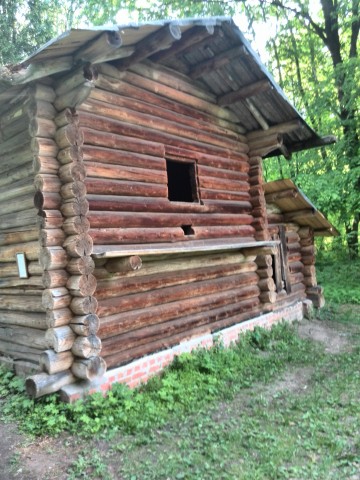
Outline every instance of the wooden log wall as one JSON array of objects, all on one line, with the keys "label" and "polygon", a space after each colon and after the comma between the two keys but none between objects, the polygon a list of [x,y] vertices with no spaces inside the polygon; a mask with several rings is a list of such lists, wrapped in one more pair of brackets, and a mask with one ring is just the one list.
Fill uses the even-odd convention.
[{"label": "wooden log wall", "polygon": [[303,227],[298,230],[301,256],[301,260],[304,266],[303,272],[304,278],[303,282],[306,288],[306,295],[313,303],[316,308],[322,308],[325,304],[325,300],[322,287],[317,284],[315,264],[315,256],[314,233],[311,227]]},{"label": "wooden log wall", "polygon": [[[66,218],[64,227],[75,234],[88,232],[95,245],[168,242],[233,237],[247,241],[255,239],[248,172],[249,168],[246,140],[236,125],[234,115],[217,106],[212,98],[188,79],[165,69],[158,70],[148,62],[147,65],[138,64],[132,71],[122,72],[108,65],[101,65],[94,81],[96,86],[77,108],[80,130],[76,132],[75,121],[68,125],[66,136],[83,142],[81,149],[86,177],[77,179],[85,186],[76,185],[77,192],[86,192],[87,206],[79,196],[72,202],[71,215],[63,209]],[[101,354],[110,368],[206,331],[215,330],[253,316],[259,309],[259,290],[254,257],[237,253],[149,257],[134,263],[135,269],[127,259],[97,260],[93,274],[97,281],[95,296],[100,326],[97,334],[102,343]],[[195,163],[198,202],[171,202],[168,197],[167,160]],[[94,331],[87,337],[78,337],[73,346],[74,354],[79,349],[98,356],[100,346]],[[76,144],[62,144],[67,151],[59,154],[66,164],[74,164]]]},{"label": "wooden log wall", "polygon": [[255,239],[261,241],[270,239],[268,228],[268,221],[266,211],[266,203],[264,194],[263,183],[264,181],[262,165],[262,158],[259,156],[254,156],[249,159],[250,167],[249,173],[250,193],[250,201],[252,205],[252,209],[253,221],[252,225],[256,231],[255,235]]},{"label": "wooden log wall", "polygon": [[[23,374],[40,369],[39,360],[43,350],[53,345],[47,335],[46,303],[49,299],[50,291],[44,293],[43,269],[39,263],[43,249],[53,244],[59,232],[56,228],[54,235],[49,236],[43,228],[43,219],[57,208],[59,202],[56,153],[58,149],[53,139],[55,132],[53,99],[55,95],[50,85],[40,84],[15,90],[13,96],[9,91],[9,101],[1,104],[0,127],[0,151],[1,155],[0,178],[0,355],[10,357],[16,373]],[[29,278],[20,279],[16,262],[16,253],[25,253]]]},{"label": "wooden log wall", "polygon": [[[100,339],[96,336],[99,325],[99,320],[96,314],[97,306],[97,301],[94,295],[96,288],[96,279],[93,274],[94,264],[91,256],[93,248],[93,240],[90,234],[90,225],[88,217],[89,208],[87,199],[86,174],[83,159],[83,133],[79,125],[79,118],[74,107],[88,95],[91,87],[89,81],[93,73],[91,69],[87,71],[88,81],[81,75],[75,77],[79,83],[73,88],[74,76],[68,76],[58,82],[55,105],[59,111],[56,120],[57,125],[56,140],[59,150],[58,159],[60,164],[59,177],[61,184],[60,192],[62,200],[60,209],[64,218],[63,227],[65,238],[63,244],[67,256],[67,260],[63,274],[64,283],[69,295],[69,302],[64,313],[68,326],[71,331],[73,340],[70,346],[72,359],[70,372],[78,378],[89,380],[102,375],[106,369],[105,361],[100,357],[101,343]],[[61,315],[54,318],[54,324],[59,323],[59,328],[63,328],[64,322]],[[53,367],[50,359],[49,364]],[[68,358],[70,364],[70,354]]]},{"label": "wooden log wall", "polygon": [[[90,235],[95,245],[180,241],[209,238],[237,237],[246,240],[253,239],[254,233],[249,190],[247,146],[245,137],[238,131],[233,114],[217,106],[211,96],[197,87],[191,80],[173,73],[173,82],[177,88],[169,86],[170,71],[158,70],[152,64],[138,65],[134,71],[121,72],[111,65],[101,64],[95,81],[96,86],[77,110],[84,143],[82,149],[86,175],[85,184],[89,206]],[[191,162],[195,164],[198,202],[171,202],[168,198],[166,159],[182,162]]]},{"label": "wooden log wall", "polygon": [[[98,302],[98,314],[100,318],[100,326],[98,334],[102,341],[102,355],[109,367],[114,367],[130,360],[169,346],[194,335],[216,330],[252,317],[259,312],[259,297],[258,278],[256,271],[255,255],[245,255],[238,252],[226,253],[177,256],[164,256],[160,258],[145,257],[141,269],[131,270],[127,273],[120,271],[114,274],[114,261],[98,261],[93,275],[98,278],[96,295]],[[111,271],[107,270],[108,263]]]},{"label": "wooden log wall", "polygon": [[[279,229],[280,225],[284,227],[285,243],[285,248],[282,255],[285,259],[286,269],[282,274],[284,278],[287,273],[287,279],[283,278],[282,287],[275,286],[276,296],[272,296],[272,300],[268,299],[269,303],[265,308],[271,310],[284,306],[296,300],[300,300],[306,298],[305,275],[305,267],[302,261],[301,244],[301,240],[299,234],[300,227],[294,223],[286,223],[285,218],[278,207],[274,204],[268,203],[266,207],[269,234],[273,240],[282,240]],[[274,280],[276,276],[275,271],[276,267],[275,256],[267,256],[266,260],[262,258],[259,265],[259,257],[257,260],[259,266],[261,265],[264,270],[258,269],[259,275],[271,275]],[[278,265],[279,271],[278,276],[281,275],[281,269]],[[263,301],[266,296],[262,295]]]}]

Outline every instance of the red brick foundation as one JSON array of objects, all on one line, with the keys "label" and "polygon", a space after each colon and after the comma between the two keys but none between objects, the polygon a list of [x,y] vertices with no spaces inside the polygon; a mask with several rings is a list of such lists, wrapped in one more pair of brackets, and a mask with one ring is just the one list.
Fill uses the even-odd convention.
[{"label": "red brick foundation", "polygon": [[221,340],[224,346],[228,346],[237,341],[239,334],[244,331],[251,330],[257,326],[265,328],[269,328],[274,324],[284,319],[289,322],[303,319],[303,306],[301,301],[297,303],[277,311],[265,314],[227,328],[212,334],[212,333],[205,334],[182,342],[174,347],[143,357],[123,366],[107,371],[103,377],[92,382],[81,382],[64,387],[60,392],[61,398],[67,402],[73,402],[89,394],[97,392],[105,392],[110,389],[112,384],[116,382],[127,384],[131,389],[145,382],[152,376],[160,372],[173,361],[174,357],[183,353],[192,351],[197,348],[210,348],[214,343],[214,341]]}]

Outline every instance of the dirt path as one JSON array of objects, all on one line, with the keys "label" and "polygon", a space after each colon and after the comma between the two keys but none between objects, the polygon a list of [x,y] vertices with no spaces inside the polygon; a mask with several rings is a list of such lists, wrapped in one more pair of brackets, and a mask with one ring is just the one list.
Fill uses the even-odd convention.
[{"label": "dirt path", "polygon": [[[68,476],[67,472],[70,466],[77,458],[83,447],[74,437],[63,435],[57,438],[44,438],[33,440],[22,434],[17,426],[13,424],[7,424],[0,422],[0,480],[66,480]],[[338,354],[352,349],[352,338],[355,333],[360,334],[360,328],[350,324],[339,323],[315,320],[303,320],[298,327],[300,336],[313,339],[324,344],[326,353]],[[293,368],[285,372],[280,379],[268,385],[262,387],[262,394],[271,397],[285,390],[294,392],[306,389],[315,367],[305,367],[303,368]]]}]

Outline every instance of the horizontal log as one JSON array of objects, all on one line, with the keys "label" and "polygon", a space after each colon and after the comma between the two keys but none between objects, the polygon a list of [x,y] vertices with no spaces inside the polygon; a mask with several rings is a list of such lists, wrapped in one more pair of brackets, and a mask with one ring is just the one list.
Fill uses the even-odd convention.
[{"label": "horizontal log", "polygon": [[[78,116],[75,109],[73,108],[65,108],[65,109],[61,111],[55,116],[54,120],[57,127],[62,127],[68,124],[74,123],[77,124],[79,123]],[[72,70],[69,78],[70,78],[72,82],[75,76],[76,76],[76,72]],[[63,79],[60,83],[60,87],[64,87],[64,84]],[[84,77],[82,72],[81,74],[82,78],[80,82],[78,83],[82,83]],[[73,85],[76,86],[78,85]]]},{"label": "horizontal log", "polygon": [[82,215],[77,215],[79,216],[70,217],[64,220],[63,227],[64,232],[68,235],[74,235],[78,234],[87,233],[90,227],[90,223],[88,219],[84,216]]},{"label": "horizontal log", "polygon": [[120,32],[114,31],[107,31],[109,32],[104,32],[91,42],[87,43],[78,49],[76,52],[74,59],[75,62],[88,63],[97,63],[103,61],[107,58],[107,55],[112,53],[119,48],[122,44],[122,40]]},{"label": "horizontal log", "polygon": [[86,171],[84,165],[80,163],[67,163],[69,164],[62,165],[59,169],[59,177],[62,183],[69,183],[75,181],[84,181],[86,175]]},{"label": "horizontal log", "polygon": [[[215,133],[215,131],[209,132],[202,129],[200,124],[196,129],[196,121],[190,126],[178,121],[174,117],[171,121],[169,118],[162,119],[161,112],[156,112],[156,114],[148,114],[141,111],[136,111],[130,108],[114,106],[104,102],[96,100],[91,100],[81,105],[81,111],[94,115],[106,117],[110,123],[110,118],[117,121],[126,122],[130,124],[148,128],[185,138],[192,138],[198,141],[225,148],[236,150],[247,152],[248,150],[247,144],[240,138],[240,134],[236,140],[224,135]],[[91,128],[98,128],[93,126],[94,124],[84,120],[84,114],[81,112],[81,122]]]},{"label": "horizontal log", "polygon": [[[109,367],[114,367],[127,362],[143,355],[165,349],[177,344],[188,337],[186,331],[184,332],[178,333],[166,338],[162,337],[161,339],[136,348],[132,348],[123,352],[116,353],[110,356],[106,357],[106,361]],[[235,324],[251,318],[252,312],[259,313],[260,309],[258,303],[240,313],[233,316],[216,321],[210,325],[203,325],[193,328],[191,332],[194,337],[207,333],[213,330],[218,330]]]},{"label": "horizontal log", "polygon": [[[51,210],[46,209],[38,213],[37,222],[40,227],[45,229],[48,228],[50,229],[55,228],[62,228],[63,218],[60,211],[57,208],[56,210],[50,209]],[[59,194],[46,194],[49,195],[55,195],[57,196]]]},{"label": "horizontal log", "polygon": [[61,165],[65,165],[69,163],[76,162],[81,162],[82,160],[82,150],[83,146],[78,146],[74,145],[76,146],[71,146],[63,149],[59,151],[57,155],[57,159]]},{"label": "horizontal log", "polygon": [[12,183],[11,188],[7,185],[0,187],[0,193],[1,203],[11,199],[22,196],[34,194],[34,188],[28,178],[26,178]]},{"label": "horizontal log", "polygon": [[[156,261],[151,262],[147,261],[143,263],[140,276],[151,275],[159,273],[171,272],[172,276],[177,275],[180,271],[201,268],[205,266],[209,267],[224,266],[234,264],[243,264],[244,268],[256,269],[253,264],[249,265],[243,254],[236,251],[229,253],[220,253],[192,256],[186,255],[179,258],[173,256],[162,259],[157,258]],[[105,267],[102,271],[97,268],[95,274],[97,278],[112,278],[115,284],[118,279],[116,275],[112,275],[106,270],[108,266],[113,261],[112,259],[105,263]],[[128,272],[126,276],[128,285],[132,284],[129,277],[139,275],[138,271]],[[97,294],[98,296],[102,287],[107,288],[107,282],[103,285],[101,281],[98,281]],[[120,272],[121,278],[124,272]],[[118,260],[114,259],[115,263]],[[139,288],[136,284],[136,289]]]},{"label": "horizontal log", "polygon": [[72,182],[64,184],[61,188],[61,196],[65,201],[69,199],[78,198],[85,198],[86,194],[86,189],[85,184],[81,181],[72,181]]},{"label": "horizontal log", "polygon": [[89,275],[93,273],[95,266],[94,261],[91,256],[83,256],[79,258],[71,258],[66,267],[66,268],[69,273],[73,275]]},{"label": "horizontal log", "polygon": [[67,254],[71,257],[78,257],[87,256],[91,255],[93,248],[93,240],[90,235],[86,234],[76,235],[67,237],[64,242],[63,245],[66,250]]},{"label": "horizontal log", "polygon": [[296,198],[298,195],[298,190],[296,189],[291,188],[278,192],[270,193],[265,195],[266,202],[269,203],[276,202],[276,200],[291,198]]},{"label": "horizontal log", "polygon": [[57,145],[60,149],[64,149],[71,146],[81,146],[84,142],[84,138],[81,128],[80,130],[76,124],[68,124],[63,127],[59,128],[56,132],[55,139]]},{"label": "horizontal log", "polygon": [[8,341],[12,343],[25,346],[31,348],[43,349],[47,349],[47,342],[45,336],[45,332],[42,330],[23,326],[4,324],[0,324],[0,340],[4,342],[4,341]]},{"label": "horizontal log", "polygon": [[153,183],[162,184],[167,184],[167,177],[165,169],[162,171],[151,168],[152,161],[147,168],[143,168],[124,166],[119,167],[119,165],[108,165],[90,162],[86,162],[86,168],[87,176],[102,179],[127,180],[137,182]]},{"label": "horizontal log", "polygon": [[72,299],[70,307],[72,312],[76,315],[80,315],[80,316],[89,314],[93,314],[97,313],[98,303],[95,297],[90,296],[88,297],[75,297]]},{"label": "horizontal log", "polygon": [[[133,100],[139,100],[159,107],[175,113],[197,119],[204,122],[213,124],[236,132],[240,130],[234,119],[231,120],[212,115],[211,113],[201,110],[194,106],[178,102],[176,98],[162,95],[158,95],[156,91],[151,91],[138,85],[122,80],[123,74],[119,74],[117,69],[109,65],[100,65],[101,71],[96,81],[97,90],[102,90],[129,98]],[[174,80],[173,87],[176,86],[176,80]]]},{"label": "horizontal log", "polygon": [[270,278],[263,278],[259,280],[258,285],[261,291],[270,291],[275,292],[276,290],[276,286],[273,278],[268,277]]},{"label": "horizontal log", "polygon": [[32,169],[35,174],[46,174],[57,175],[59,169],[59,165],[60,165],[57,159],[52,157],[46,157],[36,156],[33,160],[32,165]]},{"label": "horizontal log", "polygon": [[45,289],[42,294],[42,304],[45,309],[51,309],[51,310],[64,308],[69,306],[71,301],[71,297],[68,292],[67,288],[63,287],[57,287],[59,288]]},{"label": "horizontal log", "polygon": [[91,81],[86,81],[86,79],[83,83],[76,87],[57,97],[54,103],[54,106],[59,113],[66,108],[75,108],[86,100],[90,94],[92,89],[94,88],[94,83]]},{"label": "horizontal log", "polygon": [[102,377],[106,370],[106,362],[100,357],[97,356],[86,359],[78,359],[74,361],[72,365],[71,370],[76,377],[81,379],[88,380],[93,380],[98,377]]},{"label": "horizontal log", "polygon": [[44,271],[42,278],[42,282],[45,288],[48,289],[56,288],[61,287],[65,287],[68,279],[69,275],[66,271],[62,269],[63,270],[52,270]]},{"label": "horizontal log", "polygon": [[259,297],[261,303],[265,304],[269,303],[273,304],[275,303],[277,299],[277,295],[275,291],[262,291]]},{"label": "horizontal log", "polygon": [[131,196],[160,197],[167,198],[168,192],[166,184],[160,184],[141,182],[117,180],[90,178],[88,177],[85,181],[86,189],[89,194],[127,195]]},{"label": "horizontal log", "polygon": [[[227,150],[223,150],[222,152],[211,153],[195,150],[189,147],[171,145],[167,144],[165,147],[166,151],[166,157],[181,160],[187,159],[188,160],[196,160],[199,165],[205,165],[216,168],[219,168],[237,171],[242,171],[243,163],[248,161],[248,156],[243,152],[235,152]],[[246,165],[244,172],[248,172],[248,168]]]},{"label": "horizontal log", "polygon": [[96,289],[96,279],[93,275],[89,274],[90,275],[74,275],[69,278],[66,285],[69,292],[72,296],[80,296],[84,297],[93,295]]},{"label": "horizontal log", "polygon": [[50,328],[60,327],[61,326],[68,325],[71,320],[73,316],[73,315],[72,311],[68,308],[60,308],[62,309],[52,310],[48,310],[46,313],[46,317],[47,327]]},{"label": "horizontal log", "polygon": [[31,141],[31,148],[33,155],[43,157],[47,157],[45,156],[56,158],[58,151],[58,147],[54,140],[46,138],[35,137]]},{"label": "horizontal log", "polygon": [[63,244],[65,238],[65,234],[63,230],[54,228],[52,229],[43,229],[40,231],[39,240],[41,246],[43,247],[58,246]]},{"label": "horizontal log", "polygon": [[28,295],[37,295],[41,294],[42,281],[42,277],[40,275],[36,276],[33,275],[28,278],[2,277],[0,279],[0,294],[19,295],[25,294]]},{"label": "horizontal log", "polygon": [[54,374],[68,370],[71,366],[73,362],[74,358],[73,354],[69,351],[66,351],[57,353],[53,350],[47,350],[41,353],[40,360],[40,365],[41,369],[50,375]]},{"label": "horizontal log", "polygon": [[298,230],[298,234],[301,239],[311,237],[313,236],[313,229],[310,227],[303,226]]},{"label": "horizontal log", "polygon": [[[167,271],[161,273],[143,276],[111,278],[109,281],[100,281],[97,288],[96,297],[100,302],[104,299],[116,297],[118,299],[126,295],[144,292],[151,292],[158,289],[193,283],[213,279],[218,279],[237,274],[245,274],[256,271],[256,264],[253,262],[247,262],[237,263],[235,259],[232,260],[233,263],[209,266],[205,258],[197,263],[184,259],[180,269],[174,270],[174,266]],[[187,270],[183,267],[188,264]],[[254,275],[249,279],[254,280]],[[179,259],[177,263],[181,263]]]},{"label": "horizontal log", "polygon": [[315,265],[306,265],[304,266],[303,267],[303,272],[304,276],[311,276],[315,277],[316,275],[316,270]]},{"label": "horizontal log", "polygon": [[20,252],[24,253],[27,260],[33,261],[39,259],[40,247],[38,241],[28,242],[24,243],[16,244],[1,246],[0,249],[0,261],[5,263],[9,262],[13,262],[16,258],[16,253]]},{"label": "horizontal log", "polygon": [[295,284],[303,282],[304,284],[304,276],[302,272],[298,272],[296,273],[291,273],[290,276],[290,283]]},{"label": "horizontal log", "polygon": [[273,268],[269,266],[270,267],[265,267],[257,268],[256,272],[260,278],[272,278],[274,274]]},{"label": "horizontal log", "polygon": [[232,305],[244,300],[249,299],[257,298],[260,292],[259,287],[255,286],[245,286],[231,290],[189,299],[185,303],[182,301],[170,302],[169,304],[159,305],[141,310],[130,311],[124,317],[124,314],[116,314],[102,319],[98,334],[104,346],[105,339],[140,328],[157,324],[163,324],[168,321],[181,318],[199,313],[206,317],[210,310],[222,307],[226,305]]},{"label": "horizontal log", "polygon": [[35,137],[54,138],[56,130],[56,126],[53,120],[39,117],[35,117],[30,120],[29,127],[30,136]]},{"label": "horizontal log", "polygon": [[25,385],[26,387],[26,391],[29,396],[33,398],[37,398],[47,394],[53,393],[59,390],[63,387],[76,381],[76,377],[68,370],[66,370],[61,372],[50,375],[46,373],[41,373],[28,378],[27,377]]},{"label": "horizontal log", "polygon": [[66,201],[62,204],[60,209],[63,216],[67,217],[82,216],[86,216],[89,211],[89,204],[87,200],[82,198],[80,199],[75,198]]},{"label": "horizontal log", "polygon": [[254,207],[254,200],[250,196],[248,192],[239,192],[223,190],[211,189],[206,189],[202,188],[200,193],[202,201],[211,200],[229,200],[237,202],[250,201]]},{"label": "horizontal log", "polygon": [[33,202],[35,207],[40,210],[57,210],[60,208],[61,204],[61,197],[59,193],[53,193],[37,191],[34,196]]},{"label": "horizontal log", "polygon": [[46,340],[48,344],[48,347],[52,348],[56,353],[67,351],[71,349],[74,342],[76,338],[76,335],[69,326],[65,325],[66,326],[61,326],[53,328],[48,329],[45,334]]},{"label": "horizontal log", "polygon": [[43,247],[40,252],[39,259],[40,264],[44,270],[56,270],[63,269],[67,264],[67,256],[66,252],[62,247],[58,247],[54,246],[55,247]]},{"label": "horizontal log", "polygon": [[99,355],[101,350],[101,340],[95,335],[91,335],[86,337],[84,336],[77,336],[72,346],[72,353],[78,357],[83,358],[88,358]]},{"label": "horizontal log", "polygon": [[308,208],[310,209],[303,209],[287,213],[284,214],[284,218],[286,222],[291,221],[295,221],[299,218],[313,218],[315,214],[315,210],[312,208]]},{"label": "horizontal log", "polygon": [[152,213],[150,216],[148,212],[144,213],[110,212],[103,211],[101,212],[91,212],[88,216],[92,229],[103,228],[151,228],[178,227],[182,225],[192,225],[193,227],[202,226],[217,226],[248,225],[252,224],[253,218],[251,215],[243,214],[218,214],[214,213],[210,215],[191,213]]},{"label": "horizontal log", "polygon": [[[232,122],[237,123],[237,118],[233,113],[224,109],[209,101],[206,101],[188,93],[176,90],[175,88],[165,85],[132,72],[126,72],[121,75],[117,74],[118,77],[122,77],[123,81],[166,98],[196,109],[207,114]],[[110,70],[108,66],[104,65],[100,65],[100,71],[103,75],[99,75],[97,82],[98,85],[105,73],[109,73],[113,74],[114,70]]]},{"label": "horizontal log", "polygon": [[133,256],[116,259],[109,260],[106,264],[106,268],[108,272],[113,273],[118,272],[122,272],[137,271],[141,269],[142,265],[142,261],[139,256],[133,255]]},{"label": "horizontal log", "polygon": [[247,178],[247,174],[243,174],[243,180],[237,180],[229,179],[231,180],[226,179],[211,177],[207,177],[199,176],[199,182],[200,188],[208,189],[221,190],[225,190],[239,192],[249,192],[249,184]]},{"label": "horizontal log", "polygon": [[301,256],[300,256],[302,263],[306,266],[310,265],[314,265],[315,263],[315,256],[313,255],[309,255],[303,256],[305,255]]},{"label": "horizontal log", "polygon": [[[161,143],[149,140],[151,136],[147,137],[148,139],[137,138],[128,133],[120,134],[109,133],[105,131],[101,131],[91,128],[83,127],[82,130],[84,134],[84,143],[89,146],[106,147],[109,149],[116,149],[134,152],[140,154],[151,155],[158,157],[160,152],[164,152],[164,145]],[[97,127],[101,129],[101,126]]]},{"label": "horizontal log", "polygon": [[80,336],[86,337],[97,334],[100,324],[100,321],[98,316],[94,314],[85,315],[74,317],[71,320],[70,326],[75,333]]},{"label": "horizontal log", "polygon": [[[264,79],[256,82],[253,82],[248,85],[242,87],[235,91],[230,92],[226,94],[219,96],[217,102],[219,106],[228,106],[251,97],[256,96],[273,88],[271,84],[268,79]],[[243,47],[234,47],[237,48],[245,48]],[[200,64],[198,67],[202,65]]]},{"label": "horizontal log", "polygon": [[304,266],[302,262],[296,261],[298,262],[292,262],[287,265],[289,265],[289,269],[290,273],[294,273],[303,272],[304,268]]},{"label": "horizontal log", "polygon": [[[241,285],[254,285],[258,282],[258,278],[255,272],[231,275],[223,278],[216,277],[212,279],[200,281],[196,283],[188,284],[183,284],[140,293],[129,296],[125,296],[106,299],[99,301],[98,314],[100,318],[112,315],[118,313],[136,309],[142,309],[156,305],[182,300],[188,300],[193,297],[200,296],[220,291],[233,289]],[[99,331],[102,332],[102,326]]]},{"label": "horizontal log", "polygon": [[316,277],[308,276],[303,278],[302,282],[307,288],[309,287],[313,287],[317,286],[317,281]]},{"label": "horizontal log", "polygon": [[28,327],[42,330],[46,330],[47,326],[46,317],[44,313],[33,313],[25,311],[0,310],[0,324],[4,326],[5,325],[15,325]]},{"label": "horizontal log", "polygon": [[95,245],[109,245],[129,243],[135,243],[166,242],[180,240],[184,240],[184,231],[179,227],[174,227],[170,228],[114,228],[92,229],[89,230],[89,234]]},{"label": "horizontal log", "polygon": [[[89,143],[97,145],[110,146],[101,142],[100,144],[98,139],[95,144],[92,139],[96,136],[94,132],[98,132],[97,137],[101,141],[104,137],[104,132],[111,135],[133,137],[142,140],[148,139],[160,143],[167,145],[172,145],[176,147],[185,148],[214,155],[219,155],[224,154],[224,150],[236,153],[240,152],[247,154],[249,147],[245,144],[228,140],[222,142],[215,139],[209,143],[209,139],[207,135],[195,135],[193,139],[190,134],[186,137],[180,136],[175,132],[160,131],[152,126],[153,122],[148,126],[130,124],[123,121],[115,120],[88,113],[81,112],[80,117],[80,123],[83,128],[85,143]],[[66,144],[64,139],[59,145],[64,147],[72,144],[70,143]],[[139,152],[143,154],[148,152]]]},{"label": "horizontal log", "polygon": [[22,164],[23,165],[13,167],[13,165],[8,165],[2,166],[2,171],[3,173],[0,179],[0,187],[3,187],[7,185],[12,185],[17,182],[26,181],[30,184],[34,172],[33,167],[33,163],[30,158],[26,163]]},{"label": "horizontal log", "polygon": [[[14,257],[14,261],[12,262],[1,263],[0,266],[1,275],[5,278],[12,277],[19,277],[18,267]],[[40,276],[43,271],[37,260],[32,262],[27,262],[27,271],[30,276]]]},{"label": "horizontal log", "polygon": [[[165,120],[178,123],[193,128],[198,124],[198,128],[205,132],[244,142],[245,138],[236,131],[238,129],[233,124],[221,125],[215,122],[179,113],[168,108],[164,108],[164,99],[160,99],[160,106],[157,101],[151,103],[127,96],[120,95],[99,89],[94,89],[86,103],[81,107],[96,113],[96,106],[99,104],[115,106],[117,110],[130,110],[155,117]],[[198,96],[208,96],[208,94],[202,90],[198,89],[193,85],[184,82],[177,77],[172,76],[172,85],[181,83],[181,87],[186,85],[187,90],[191,90]],[[123,113],[114,113],[114,118],[120,119],[125,118]],[[147,65],[139,65],[133,68],[139,69],[152,68]],[[164,77],[164,74],[157,71],[153,75]],[[169,108],[169,105],[165,100],[165,106]],[[135,87],[130,86],[130,90]]]},{"label": "horizontal log", "polygon": [[210,166],[202,165],[197,165],[197,170],[200,177],[220,178],[221,179],[233,180],[248,181],[248,176],[247,172],[248,166],[247,162],[243,161],[238,161],[238,170],[232,170],[220,168],[215,168]]},{"label": "horizontal log", "polygon": [[266,255],[262,256],[258,256],[256,259],[256,263],[258,266],[259,267],[263,267],[268,268],[266,267],[271,267],[273,262],[272,259],[273,258],[269,255]]},{"label": "horizontal log", "polygon": [[124,150],[120,142],[118,147],[110,148],[85,144],[82,148],[83,161],[88,162],[92,162],[97,164],[114,165],[117,167],[120,165],[155,170],[160,170],[164,171],[166,167],[165,154],[165,150],[164,145],[153,143],[151,141],[151,146],[149,154],[144,153],[140,153],[136,150],[145,150],[147,146],[142,143],[138,144],[135,139],[133,143],[134,147],[134,151],[132,151],[132,144],[130,139],[129,150]]},{"label": "horizontal log", "polygon": [[222,307],[210,310],[204,314],[204,312],[190,316],[183,317],[160,324],[151,325],[106,339],[103,343],[102,348],[102,355],[105,357],[132,349],[136,349],[141,345],[145,346],[157,340],[165,339],[170,336],[183,332],[188,338],[196,333],[196,329],[201,326],[205,326],[209,331],[219,322],[230,318],[257,306],[258,302],[258,298],[250,298],[241,301],[235,304],[226,305]]},{"label": "horizontal log", "polygon": [[7,245],[25,243],[38,239],[39,233],[38,228],[30,228],[25,230],[20,231],[8,232],[0,233],[0,245],[3,246]]},{"label": "horizontal log", "polygon": [[306,256],[307,255],[315,255],[315,247],[314,245],[310,245],[306,246],[301,245],[301,250],[300,250],[302,255]]}]

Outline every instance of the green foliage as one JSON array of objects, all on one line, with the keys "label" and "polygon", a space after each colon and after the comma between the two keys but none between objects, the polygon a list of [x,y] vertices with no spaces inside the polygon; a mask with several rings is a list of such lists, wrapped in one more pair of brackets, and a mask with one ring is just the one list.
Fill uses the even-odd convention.
[{"label": "green foliage", "polygon": [[200,409],[212,402],[217,398],[230,398],[241,389],[249,386],[258,381],[269,381],[286,367],[289,361],[293,365],[311,362],[316,349],[311,343],[299,339],[292,327],[284,323],[273,327],[270,331],[259,329],[241,336],[238,343],[232,348],[226,349],[219,344],[209,350],[199,350],[193,354],[186,354],[178,357],[162,376],[153,378],[148,384],[136,390],[131,390],[120,384],[115,385],[105,398],[100,394],[95,394],[82,401],[69,405],[61,403],[55,394],[36,401],[28,399],[11,374],[1,371],[0,391],[3,398],[2,415],[21,420],[21,425],[27,433],[38,435],[56,435],[65,430],[85,436],[97,434],[113,434],[118,431],[126,433],[143,432],[149,433],[153,428],[161,425],[174,415],[183,416]]},{"label": "green foliage", "polygon": [[351,262],[347,261],[339,261],[336,263],[329,263],[324,260],[317,263],[317,278],[319,283],[324,286],[325,297],[327,301],[339,304],[360,304],[360,262],[358,261]]}]

